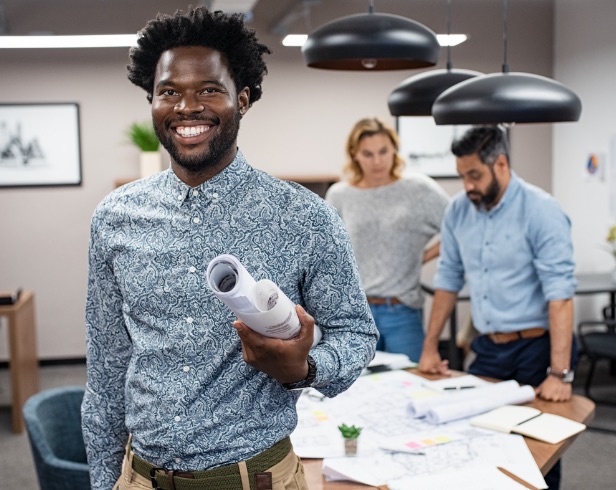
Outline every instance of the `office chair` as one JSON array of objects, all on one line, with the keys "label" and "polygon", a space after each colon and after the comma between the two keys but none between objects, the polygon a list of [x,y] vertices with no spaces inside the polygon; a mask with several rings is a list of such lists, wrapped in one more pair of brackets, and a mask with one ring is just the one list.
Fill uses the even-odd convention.
[{"label": "office chair", "polygon": [[612,363],[616,362],[616,322],[611,315],[614,313],[614,306],[608,306],[603,309],[604,320],[595,320],[583,321],[578,324],[578,335],[582,348],[582,354],[587,356],[590,362],[590,368],[585,382],[584,389],[585,395],[596,403],[612,404],[616,405],[616,396],[614,400],[598,399],[590,395],[590,389],[597,362],[603,360],[607,360]]},{"label": "office chair", "polygon": [[85,389],[80,386],[69,386],[42,391],[30,397],[26,402],[23,409],[25,425],[27,430],[39,483],[41,490],[90,490],[89,468],[87,464],[85,449],[81,428],[81,415],[80,411]]}]

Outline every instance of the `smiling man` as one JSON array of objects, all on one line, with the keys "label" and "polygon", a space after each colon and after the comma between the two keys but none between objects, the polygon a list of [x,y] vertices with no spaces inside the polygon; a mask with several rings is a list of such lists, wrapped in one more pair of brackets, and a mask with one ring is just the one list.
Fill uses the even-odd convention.
[{"label": "smiling man", "polygon": [[[573,335],[573,298],[576,286],[570,222],[554,198],[542,190],[523,181],[510,168],[508,146],[505,131],[498,126],[473,127],[452,144],[458,172],[466,191],[456,195],[446,211],[441,230],[441,254],[435,279],[435,294],[419,368],[426,373],[448,374],[448,362],[441,359],[438,350],[439,337],[455,306],[457,294],[466,281],[470,289],[473,324],[480,334],[471,344],[476,358],[469,368],[470,373],[504,380],[513,379],[520,383],[535,386],[537,395],[549,401],[566,401],[572,397],[572,385],[577,349]],[[561,466],[557,464],[546,477],[550,490],[558,489]]]},{"label": "smiling man", "polygon": [[[298,422],[295,405],[302,388],[313,386],[327,396],[335,396],[349,387],[372,358],[378,336],[362,289],[350,242],[337,213],[313,193],[296,184],[281,181],[249,166],[236,144],[240,120],[259,97],[266,66],[262,58],[268,51],[244,25],[240,15],[229,16],[200,7],[171,16],[160,15],[141,31],[137,47],[130,50],[129,80],[146,90],[156,134],[172,158],[169,170],[124,186],[109,194],[96,208],[91,225],[88,293],[86,310],[88,379],[82,410],[84,432],[93,489],[273,489],[307,489],[302,466],[288,438]],[[244,326],[207,287],[206,271],[209,261],[223,253],[233,253],[256,279],[272,279],[295,304],[301,326],[300,334],[288,340],[266,338]],[[311,350],[315,322],[321,327],[324,339]]]}]

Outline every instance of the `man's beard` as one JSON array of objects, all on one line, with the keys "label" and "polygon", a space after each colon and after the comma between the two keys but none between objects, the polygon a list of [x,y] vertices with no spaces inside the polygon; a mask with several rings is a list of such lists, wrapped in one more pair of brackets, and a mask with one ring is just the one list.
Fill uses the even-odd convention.
[{"label": "man's beard", "polygon": [[[491,173],[492,181],[484,194],[480,193],[476,191],[471,191],[467,192],[467,196],[471,201],[475,206],[478,209],[482,208],[486,209],[490,209],[495,202],[501,190],[500,184],[496,178],[493,168],[490,166],[489,168]],[[480,196],[480,200],[478,201],[471,199],[471,196]]]},{"label": "man's beard", "polygon": [[[185,156],[173,142],[172,138],[166,132],[155,126],[155,132],[162,145],[168,152],[172,160],[187,171],[198,173],[205,170],[216,168],[235,144],[239,130],[241,118],[241,114],[239,110],[235,112],[235,117],[218,127],[218,133],[212,136],[208,143],[207,149],[199,155],[193,156]],[[184,121],[192,121],[199,120],[198,118],[188,118]]]}]

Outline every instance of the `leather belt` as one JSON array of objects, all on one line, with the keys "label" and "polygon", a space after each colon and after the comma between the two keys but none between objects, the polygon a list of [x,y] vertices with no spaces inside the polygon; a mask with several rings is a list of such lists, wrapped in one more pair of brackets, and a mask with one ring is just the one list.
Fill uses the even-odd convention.
[{"label": "leather belt", "polygon": [[[168,470],[156,466],[133,454],[132,466],[134,471],[151,481],[154,489],[165,490],[236,490],[242,488],[240,469],[239,464],[231,464],[204,471],[196,471],[192,472]],[[263,473],[284,459],[292,449],[290,438],[286,437],[270,448],[245,461],[250,481],[251,489],[257,490],[271,488],[271,473]],[[263,484],[263,480],[267,480],[269,475],[269,486]]]},{"label": "leather belt", "polygon": [[369,296],[368,295],[367,300],[369,304],[378,305],[384,305],[388,304],[391,305],[395,305],[402,304],[401,300],[396,297],[377,297]]},{"label": "leather belt", "polygon": [[525,339],[538,338],[546,334],[547,330],[543,328],[538,327],[519,331],[510,332],[494,333],[486,334],[491,341],[497,344],[504,344],[521,339]]}]

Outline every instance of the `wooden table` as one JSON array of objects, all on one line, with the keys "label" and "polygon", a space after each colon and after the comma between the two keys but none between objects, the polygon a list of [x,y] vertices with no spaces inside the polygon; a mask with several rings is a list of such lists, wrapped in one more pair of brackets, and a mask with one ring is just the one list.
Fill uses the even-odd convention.
[{"label": "wooden table", "polygon": [[12,397],[12,430],[18,433],[23,431],[24,425],[22,410],[26,400],[40,390],[34,307],[34,294],[30,291],[23,291],[14,305],[0,305],[0,316],[7,316],[8,324],[9,350],[9,363]]},{"label": "wooden table", "polygon": [[[595,410],[595,404],[587,398],[579,395],[574,395],[569,402],[549,402],[538,399],[525,405],[535,407],[544,412],[560,415],[585,424],[592,420]],[[578,436],[573,436],[558,444],[550,444],[525,437],[523,437],[544,477]],[[376,488],[353,482],[329,482],[323,477],[321,469],[322,459],[303,459],[307,482],[310,490],[366,490]],[[429,379],[438,379],[442,376],[420,374],[417,370],[408,370],[415,374],[423,376]],[[460,375],[465,373],[456,373]]]}]

